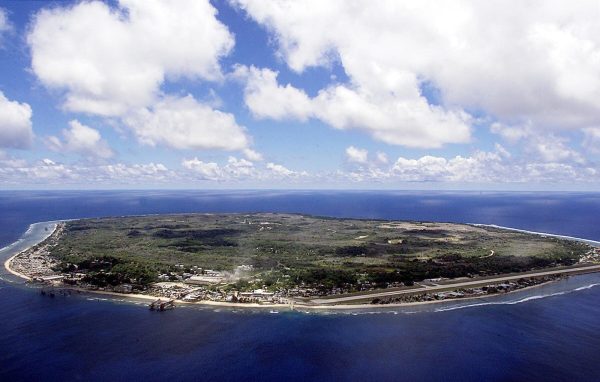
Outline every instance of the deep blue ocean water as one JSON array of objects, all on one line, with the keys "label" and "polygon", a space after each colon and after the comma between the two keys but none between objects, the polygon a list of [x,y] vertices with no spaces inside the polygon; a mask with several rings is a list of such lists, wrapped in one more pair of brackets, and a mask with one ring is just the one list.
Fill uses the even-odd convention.
[{"label": "deep blue ocean water", "polygon": [[[76,380],[89,381],[217,380],[290,381],[348,380],[367,381],[439,380],[450,381],[600,381],[600,285],[600,274],[582,276],[502,298],[410,310],[325,314],[216,309],[212,308],[181,308],[162,314],[150,312],[144,305],[79,296],[49,299],[22,285],[0,280],[0,381]],[[187,212],[297,212],[330,216],[485,223],[600,240],[600,194],[579,193],[366,192],[194,191],[157,191],[29,192],[0,192],[0,248],[13,242],[34,222],[81,217]]]}]

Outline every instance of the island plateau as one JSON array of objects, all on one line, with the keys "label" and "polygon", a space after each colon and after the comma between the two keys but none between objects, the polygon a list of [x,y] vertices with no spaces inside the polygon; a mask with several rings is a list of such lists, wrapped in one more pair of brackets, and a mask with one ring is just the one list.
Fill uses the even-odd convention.
[{"label": "island plateau", "polygon": [[291,214],[254,213],[250,214],[185,214],[95,218],[61,222],[47,239],[16,256],[8,264],[12,271],[34,282],[81,290],[142,295],[186,302],[267,305],[282,304],[315,307],[343,305],[378,305],[427,302],[504,293],[546,282],[575,273],[598,270],[599,249],[582,242],[489,226],[450,223],[333,218]]}]

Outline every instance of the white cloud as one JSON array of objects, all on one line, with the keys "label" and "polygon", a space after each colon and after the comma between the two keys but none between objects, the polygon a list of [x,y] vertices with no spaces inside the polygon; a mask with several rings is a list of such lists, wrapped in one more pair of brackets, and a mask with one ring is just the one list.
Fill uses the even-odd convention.
[{"label": "white cloud", "polygon": [[26,160],[6,159],[0,161],[0,183],[7,185],[28,185],[39,184],[45,187],[52,186],[64,187],[71,185],[94,187],[99,186],[104,187],[108,185],[142,185],[162,183],[167,181],[172,182],[179,177],[162,164],[158,163],[138,164],[131,164],[117,163],[105,165],[72,165],[61,163],[46,158],[29,164]]},{"label": "white cloud", "polygon": [[505,157],[501,152],[485,152],[477,151],[473,155],[468,157],[458,156],[448,159],[442,157],[426,156],[416,159],[398,158],[392,167],[391,172],[393,176],[404,181],[467,182],[493,182],[501,179],[508,182],[513,181],[519,181],[518,174],[510,172],[511,166],[504,161]]},{"label": "white cloud", "polygon": [[9,148],[27,148],[31,146],[34,135],[32,129],[32,121],[31,123],[32,112],[31,107],[26,103],[20,103],[16,101],[11,101],[7,99],[2,91],[0,91],[0,147]]},{"label": "white cloud", "polygon": [[595,128],[588,128],[584,129],[584,140],[583,145],[589,150],[596,153],[600,152],[600,126]]},{"label": "white cloud", "polygon": [[412,159],[401,157],[388,166],[361,166],[349,171],[336,171],[329,173],[310,173],[292,170],[282,165],[271,162],[258,165],[242,158],[230,157],[222,164],[201,160],[196,157],[183,160],[181,170],[174,171],[159,163],[135,164],[116,163],[99,165],[92,162],[84,164],[66,164],[47,158],[35,162],[10,157],[0,151],[0,184],[21,186],[37,184],[45,187],[83,185],[90,187],[114,185],[154,185],[235,184],[244,186],[262,184],[276,185],[305,184],[321,187],[328,185],[346,185],[352,183],[394,185],[410,182],[432,182],[437,183],[450,182],[463,185],[474,184],[561,184],[569,186],[579,184],[600,185],[600,167],[592,163],[523,161],[510,155],[502,146],[498,145],[493,151],[476,151],[468,156],[457,156],[450,158],[427,156]]},{"label": "white cloud", "polygon": [[408,159],[401,157],[398,158],[392,169],[393,173],[403,179],[413,181],[418,180],[422,181],[431,180],[437,180],[448,176],[448,162],[445,158],[429,156],[425,156],[418,159]]},{"label": "white cloud", "polygon": [[[290,85],[281,86],[277,82],[277,73],[267,69],[237,67],[234,77],[245,79],[244,99],[247,106],[256,118],[288,119],[296,119],[304,121],[310,118],[318,119],[337,129],[347,129],[356,128],[368,132],[376,139],[391,144],[415,147],[439,147],[446,143],[464,143],[470,140],[470,129],[468,125],[471,119],[468,114],[460,110],[447,110],[441,107],[429,105],[426,100],[417,91],[404,94],[396,94],[390,91],[375,93],[361,85],[334,85],[321,90],[316,97],[310,99],[305,92]],[[416,78],[410,79],[406,78],[417,86]]]},{"label": "white cloud", "polygon": [[507,160],[511,156],[503,147],[498,145],[495,151],[491,152],[477,151],[469,157],[458,156],[448,159],[438,157],[426,156],[416,160],[407,160],[403,158],[399,158],[394,165],[392,170],[397,176],[414,181],[424,180],[429,181],[474,182],[515,182],[522,181],[521,172],[515,164]]},{"label": "white cloud", "polygon": [[[534,129],[530,123],[514,126],[508,126],[497,122],[490,125],[491,132],[499,135],[512,144],[518,143],[522,143],[525,151],[528,155],[546,162],[561,162],[568,161],[580,163],[585,162],[584,156],[568,146],[568,140],[553,133],[542,133],[538,130]],[[590,129],[584,129],[584,131],[590,131]]]},{"label": "white cloud", "polygon": [[141,1],[131,0],[118,0],[118,7],[112,8],[100,1],[80,2],[73,6],[44,9],[35,16],[27,40],[31,50],[33,71],[42,83],[50,88],[64,90],[66,94],[64,106],[67,110],[109,116],[122,115],[128,110],[151,105],[158,96],[160,87],[165,80],[182,77],[215,80],[222,78],[219,63],[219,59],[230,52],[234,44],[233,37],[226,27],[216,19],[216,9],[206,0],[184,0],[175,2],[156,0]]},{"label": "white cloud", "polygon": [[249,158],[256,159],[261,155],[249,148],[250,139],[244,128],[237,124],[233,115],[213,109],[220,102],[212,89],[206,102],[201,102],[190,95],[183,97],[167,95],[161,92],[161,86],[167,81],[181,78],[217,81],[223,80],[219,60],[231,52],[234,44],[234,37],[216,17],[216,10],[208,0],[183,0],[175,3],[164,0],[119,0],[113,8],[101,1],[81,2],[69,7],[57,7],[40,11],[35,17],[27,38],[32,54],[32,70],[45,86],[64,91],[65,96],[64,107],[69,111],[89,113],[107,117],[115,117],[132,130],[139,142],[152,146],[162,145],[177,149],[201,149],[244,150]]},{"label": "white cloud", "polygon": [[[312,101],[311,112],[304,112],[306,107],[291,110],[276,103],[278,112],[265,110],[260,101],[274,95],[304,100],[301,90],[275,85],[273,77],[262,72],[262,90],[249,89],[249,107],[257,114],[271,117],[318,118],[337,128],[355,127],[367,130],[376,138],[389,143],[420,147],[435,147],[447,143],[468,141],[470,119],[461,110],[481,110],[505,123],[530,123],[536,129],[573,129],[597,127],[600,123],[600,28],[597,22],[600,12],[596,1],[565,2],[560,0],[526,2],[520,1],[491,1],[455,0],[441,2],[432,0],[418,1],[386,0],[377,2],[337,0],[320,2],[243,0],[231,1],[273,34],[279,54],[294,71],[301,72],[310,67],[339,63],[349,78],[348,84],[329,83]],[[434,107],[426,102],[421,90],[425,82],[439,90],[442,106]]]},{"label": "white cloud", "polygon": [[582,163],[586,161],[581,154],[567,146],[567,140],[552,134],[546,134],[548,135],[538,136],[532,139],[529,147],[545,162],[573,162]]},{"label": "white cloud", "polygon": [[5,152],[1,150],[0,151],[0,168],[15,168],[22,167],[27,165],[27,161],[23,159],[17,159],[10,156]]},{"label": "white cloud", "polygon": [[282,165],[269,162],[266,167],[270,170],[275,174],[279,176],[289,177],[295,174],[295,172],[290,170]]},{"label": "white cloud", "polygon": [[255,181],[281,180],[284,179],[297,179],[301,177],[307,177],[309,173],[292,171],[282,165],[270,162],[265,165],[257,166],[251,161],[241,158],[230,156],[225,165],[220,165],[215,162],[206,162],[195,157],[191,159],[184,159],[182,162],[182,167],[190,172],[195,179],[202,180],[208,180],[224,182]]},{"label": "white cloud", "polygon": [[369,177],[376,177],[380,175],[385,177],[380,167],[385,167],[389,162],[387,154],[379,151],[375,153],[374,157],[370,158],[368,150],[355,147],[356,146],[348,146],[345,151],[345,156],[348,163],[358,166],[363,171],[369,171]]},{"label": "white cloud", "polygon": [[0,182],[7,184],[13,183],[17,184],[38,183],[46,184],[55,183],[60,183],[68,179],[77,179],[77,173],[67,166],[55,162],[46,158],[32,164],[22,161],[10,163],[0,162]]},{"label": "white cloud", "polygon": [[312,114],[313,107],[309,98],[304,92],[288,84],[284,86],[277,85],[277,73],[269,69],[260,69],[253,67],[249,68],[238,64],[232,76],[245,82],[244,99],[246,104],[255,117],[260,118],[268,118],[279,120],[293,118],[301,120],[307,120]]},{"label": "white cloud", "polygon": [[380,94],[373,94],[368,88],[340,85],[321,90],[315,100],[315,114],[318,118],[332,126],[340,129],[357,128],[367,131],[376,139],[391,144],[410,147],[431,148],[436,148],[448,143],[464,143],[470,141],[470,129],[468,125],[471,118],[468,114],[459,110],[448,111],[440,107],[429,105],[425,99],[417,94],[413,97],[401,98],[392,93]]},{"label": "white cloud", "polygon": [[180,98],[166,97],[151,107],[139,110],[129,116],[123,118],[125,124],[130,128],[141,143],[153,146],[163,145],[177,149],[207,149],[240,150],[247,149],[251,139],[246,134],[245,129],[237,124],[233,115],[216,110],[195,100],[192,95]]},{"label": "white cloud", "polygon": [[185,169],[190,170],[195,175],[197,179],[206,180],[223,181],[241,179],[245,179],[257,175],[256,170],[253,163],[244,159],[240,159],[230,156],[226,165],[222,166],[214,162],[205,162],[195,157],[192,159],[182,161],[182,165]]},{"label": "white cloud", "polygon": [[346,157],[349,162],[352,162],[364,164],[367,163],[368,157],[368,151],[365,149],[360,149],[353,146],[349,146],[345,151]]},{"label": "white cloud", "polygon": [[232,156],[228,157],[228,163],[225,167],[225,171],[230,177],[237,178],[244,178],[252,176],[255,172],[255,168],[253,163],[245,159],[238,159]]},{"label": "white cloud", "polygon": [[377,161],[382,164],[387,164],[389,160],[387,154],[382,152],[377,152],[376,155]]},{"label": "white cloud", "polygon": [[475,183],[499,184],[504,183],[569,183],[573,182],[592,183],[600,181],[598,168],[593,165],[575,161],[572,157],[570,162],[564,158],[555,158],[562,161],[548,161],[543,158],[538,161],[532,160],[528,161],[518,158],[514,158],[503,146],[496,144],[494,151],[476,151],[469,156],[457,156],[449,158],[428,155],[414,159],[399,157],[388,169],[369,166],[361,166],[349,172],[336,174],[338,179],[346,179],[357,182],[450,182],[466,184]]},{"label": "white cloud", "polygon": [[495,150],[490,152],[476,151],[470,157],[458,156],[448,159],[441,157],[426,155],[416,159],[400,157],[389,167],[361,166],[345,174],[341,174],[342,178],[346,177],[352,181],[367,182],[457,182],[467,183],[480,182],[486,183],[502,181],[511,182],[522,181],[520,165],[510,160],[511,156],[501,145],[496,145]]},{"label": "white cloud", "polygon": [[523,139],[531,136],[533,132],[531,124],[529,123],[523,125],[513,126],[508,126],[499,122],[495,122],[490,125],[490,131],[495,134],[499,135],[506,140],[511,143],[515,143]]},{"label": "white cloud", "polygon": [[50,149],[59,152],[72,152],[77,153],[87,158],[99,158],[106,159],[112,157],[114,154],[106,141],[101,136],[98,130],[94,129],[82,124],[76,120],[69,121],[70,128],[61,130],[65,140],[61,141],[57,136],[51,136],[47,138],[47,142]]},{"label": "white cloud", "polygon": [[0,8],[0,42],[2,37],[2,33],[6,32],[12,29],[12,27],[8,19],[7,11],[2,8]]},{"label": "white cloud", "polygon": [[248,160],[253,161],[261,161],[264,159],[263,158],[262,154],[252,149],[248,149],[248,148],[243,150],[243,154],[245,155]]},{"label": "white cloud", "polygon": [[192,171],[199,176],[200,179],[215,180],[221,179],[223,175],[221,170],[218,164],[214,162],[206,162],[202,161],[195,157],[195,158],[187,160],[184,159],[182,162],[182,166],[187,169]]},{"label": "white cloud", "polygon": [[100,183],[104,181],[131,184],[139,183],[142,184],[149,182],[157,182],[173,180],[174,174],[170,173],[169,169],[164,165],[160,163],[151,163],[145,164],[135,164],[131,165],[120,163],[88,168],[78,169],[85,173],[96,171],[99,172],[92,179]]}]

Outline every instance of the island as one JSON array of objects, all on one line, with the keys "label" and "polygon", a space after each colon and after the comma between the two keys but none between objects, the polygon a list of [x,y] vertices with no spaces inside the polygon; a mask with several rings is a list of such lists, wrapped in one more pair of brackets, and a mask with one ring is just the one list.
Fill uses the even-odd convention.
[{"label": "island", "polygon": [[573,274],[600,271],[600,249],[581,241],[490,226],[452,223],[337,218],[274,213],[202,214],[198,213],[97,218],[60,222],[46,239],[19,254],[5,264],[12,272],[39,285],[96,293],[122,294],[156,299],[150,306],[164,308],[179,303],[198,303],[243,306],[282,306],[314,308],[356,307],[424,303],[502,294],[552,281]]}]

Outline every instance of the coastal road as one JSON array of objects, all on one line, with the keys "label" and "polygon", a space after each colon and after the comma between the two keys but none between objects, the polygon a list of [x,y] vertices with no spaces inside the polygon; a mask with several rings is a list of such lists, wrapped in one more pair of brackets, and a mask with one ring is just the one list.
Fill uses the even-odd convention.
[{"label": "coastal road", "polygon": [[331,305],[368,299],[403,295],[424,292],[428,293],[447,290],[479,286],[499,283],[516,280],[523,278],[538,277],[554,275],[600,272],[600,265],[592,265],[590,266],[582,266],[570,268],[544,271],[506,276],[453,283],[431,286],[414,288],[402,290],[388,291],[384,291],[377,293],[370,293],[351,295],[333,298],[322,298],[309,300],[311,303],[317,305]]}]

